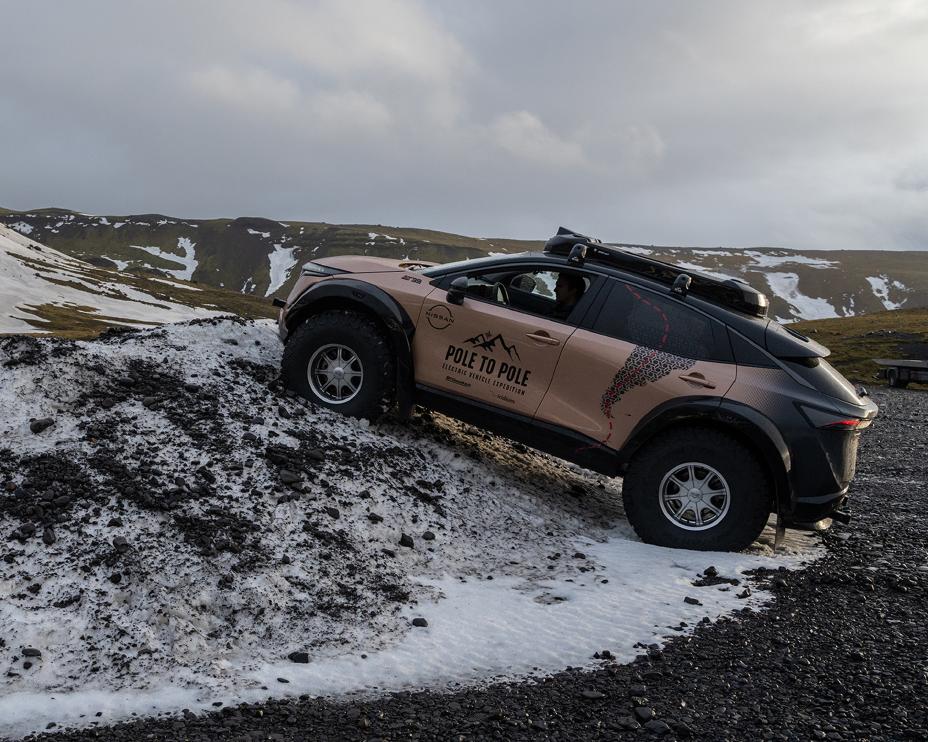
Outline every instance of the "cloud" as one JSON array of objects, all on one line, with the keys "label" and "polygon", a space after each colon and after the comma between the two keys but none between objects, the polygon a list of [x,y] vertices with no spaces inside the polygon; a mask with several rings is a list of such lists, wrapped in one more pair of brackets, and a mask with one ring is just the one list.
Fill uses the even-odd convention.
[{"label": "cloud", "polygon": [[928,6],[909,0],[796,0],[638,3],[631,0],[590,0],[567,14],[552,0],[509,0],[505,3],[462,3],[457,0],[213,0],[146,3],[94,0],[78,3],[32,0],[5,8],[0,64],[9,73],[0,89],[0,205],[17,208],[58,205],[96,213],[164,213],[202,217],[250,214],[344,222],[416,225],[487,236],[544,237],[562,221],[608,239],[670,244],[782,244],[801,247],[928,247],[928,226],[923,215],[928,143],[928,66],[913,63],[924,56]]},{"label": "cloud", "polygon": [[637,179],[650,175],[663,161],[667,149],[666,143],[656,126],[646,123],[626,123],[607,120],[596,120],[586,124],[577,135],[598,170],[613,177]]},{"label": "cloud", "polygon": [[282,53],[311,69],[324,72],[334,78],[341,79],[370,75],[378,77],[389,76],[431,84],[447,82],[468,65],[466,52],[457,41],[420,3],[401,0],[325,0],[313,3],[305,3],[270,0],[259,5],[238,3],[235,7],[243,28],[257,29],[257,33],[247,33],[243,41],[264,52]]},{"label": "cloud", "polygon": [[910,191],[919,193],[928,192],[928,163],[923,163],[916,165],[911,165],[905,168],[896,178],[894,182],[896,187],[900,190],[905,191]]},{"label": "cloud", "polygon": [[234,70],[216,65],[193,70],[188,81],[195,94],[203,96],[216,102],[254,113],[275,114],[291,111],[296,108],[300,101],[300,92],[297,85],[291,81],[277,77],[262,69]]},{"label": "cloud", "polygon": [[334,133],[342,133],[346,130],[355,128],[381,131],[389,125],[392,119],[391,113],[385,105],[370,94],[352,90],[322,92],[314,96],[310,103],[311,107],[310,114],[312,123]]},{"label": "cloud", "polygon": [[510,154],[532,163],[555,168],[586,167],[587,162],[581,147],[577,143],[565,140],[549,130],[537,116],[527,111],[517,111],[501,115],[491,124],[490,131],[492,140],[496,145]]}]

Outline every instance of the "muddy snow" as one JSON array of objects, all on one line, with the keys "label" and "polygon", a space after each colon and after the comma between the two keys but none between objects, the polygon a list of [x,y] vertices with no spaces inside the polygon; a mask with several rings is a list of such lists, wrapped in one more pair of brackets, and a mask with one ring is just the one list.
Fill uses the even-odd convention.
[{"label": "muddy snow", "polygon": [[[796,568],[817,555],[812,537],[791,535],[785,553],[772,555],[769,534],[745,555],[674,551],[641,544],[621,513],[621,484],[442,417],[419,413],[409,422],[366,423],[342,418],[289,395],[277,383],[280,346],[270,323],[212,319],[142,331],[115,330],[93,343],[14,337],[0,338],[0,663],[0,735],[21,735],[56,724],[77,725],[290,694],[358,694],[533,676],[597,662],[592,654],[607,649],[622,661],[695,625],[742,609],[762,610],[769,595],[749,587],[747,572],[760,567]],[[713,565],[719,578],[700,578]]]}]

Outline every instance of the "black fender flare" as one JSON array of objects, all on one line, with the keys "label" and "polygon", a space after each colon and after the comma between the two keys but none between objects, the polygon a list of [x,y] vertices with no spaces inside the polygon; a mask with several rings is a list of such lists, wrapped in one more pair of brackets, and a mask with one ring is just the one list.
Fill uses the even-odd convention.
[{"label": "black fender flare", "polygon": [[748,405],[717,397],[685,397],[671,400],[655,408],[636,425],[619,453],[620,468],[624,469],[635,454],[642,446],[662,431],[681,423],[703,424],[723,430],[733,431],[737,436],[745,440],[754,448],[771,474],[773,481],[777,512],[790,508],[793,500],[793,489],[790,483],[790,474],[792,466],[790,451],[783,436],[773,421]]},{"label": "black fender flare", "polygon": [[321,281],[309,287],[291,306],[286,316],[285,323],[289,335],[295,327],[314,314],[331,309],[355,309],[374,316],[384,328],[394,353],[396,368],[396,399],[400,417],[408,417],[413,409],[414,379],[412,352],[412,343],[415,326],[405,309],[392,297],[380,287],[351,278],[334,278]]}]

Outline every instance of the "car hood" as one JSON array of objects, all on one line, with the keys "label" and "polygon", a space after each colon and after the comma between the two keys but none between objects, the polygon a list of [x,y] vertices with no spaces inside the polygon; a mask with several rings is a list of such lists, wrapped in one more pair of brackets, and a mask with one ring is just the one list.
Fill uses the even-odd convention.
[{"label": "car hood", "polygon": [[368,256],[351,255],[330,257],[312,261],[318,264],[351,273],[373,273],[408,270],[413,268],[433,266],[437,264],[428,261],[408,260],[400,260]]}]

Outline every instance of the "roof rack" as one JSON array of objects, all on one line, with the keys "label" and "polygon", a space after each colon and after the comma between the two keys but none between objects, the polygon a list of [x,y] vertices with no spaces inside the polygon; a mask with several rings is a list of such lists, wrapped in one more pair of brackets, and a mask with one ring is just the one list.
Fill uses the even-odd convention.
[{"label": "roof rack", "polygon": [[[681,296],[691,293],[718,304],[761,318],[766,318],[769,304],[767,296],[745,282],[735,278],[721,279],[705,273],[681,268],[675,265],[633,253],[617,245],[606,244],[597,239],[580,234],[563,226],[545,243],[544,252],[553,255],[566,256],[570,262],[580,265],[587,261],[616,268],[639,275],[669,286],[673,292]],[[687,276],[692,280],[681,292],[680,287],[686,282],[678,280],[680,276]]]}]

